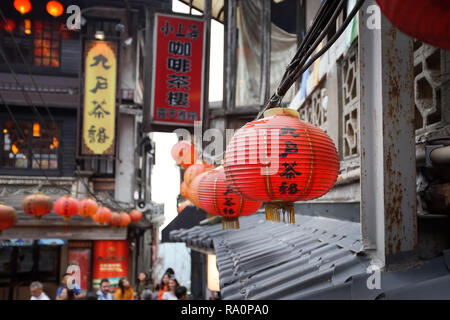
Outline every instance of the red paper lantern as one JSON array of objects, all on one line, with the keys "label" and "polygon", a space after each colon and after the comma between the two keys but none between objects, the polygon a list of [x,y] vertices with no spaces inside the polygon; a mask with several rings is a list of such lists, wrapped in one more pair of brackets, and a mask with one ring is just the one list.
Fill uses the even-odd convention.
[{"label": "red paper lantern", "polygon": [[109,222],[110,225],[119,227],[121,224],[121,222],[122,218],[120,214],[116,212],[111,212],[111,218]]},{"label": "red paper lantern", "polygon": [[195,147],[194,145],[189,142],[185,141],[180,141],[174,145],[171,151],[172,156],[175,161],[177,165],[180,165],[186,168],[195,163],[197,160],[199,156],[198,152]]},{"label": "red paper lantern", "polygon": [[186,182],[184,180],[180,185],[180,192],[181,196],[185,198],[186,199],[190,198],[189,197],[189,188]]},{"label": "red paper lantern", "polygon": [[39,192],[28,196],[23,200],[22,205],[23,210],[26,214],[31,215],[38,219],[47,214],[51,212],[53,206],[49,196]]},{"label": "red paper lantern", "polygon": [[191,201],[187,200],[182,202],[181,202],[178,207],[177,209],[178,213],[180,213],[188,206],[193,205]]},{"label": "red paper lantern", "polygon": [[96,213],[98,209],[98,205],[96,201],[92,199],[88,198],[84,199],[79,202],[78,210],[78,214],[83,217],[87,218],[91,217],[96,214]]},{"label": "red paper lantern", "polygon": [[32,6],[29,0],[15,0],[13,4],[15,9],[21,13],[22,15],[27,13],[31,10]]},{"label": "red paper lantern", "polygon": [[121,218],[120,226],[123,227],[124,227],[128,226],[131,222],[131,218],[129,214],[125,212],[120,212],[119,214]]},{"label": "red paper lantern", "polygon": [[11,228],[16,222],[17,220],[17,213],[15,209],[2,203],[0,203],[0,234],[2,230],[3,230]]},{"label": "red paper lantern", "polygon": [[295,216],[292,202],[309,200],[321,197],[331,189],[336,181],[339,169],[339,158],[333,142],[325,132],[314,126],[298,119],[298,112],[287,108],[273,108],[264,113],[265,119],[250,122],[236,132],[226,150],[224,166],[226,176],[236,190],[245,198],[257,201],[266,201],[266,219],[280,222],[281,213],[288,213],[288,222],[294,223]]},{"label": "red paper lantern", "polygon": [[218,169],[207,172],[201,181],[198,192],[198,196],[201,207],[208,213],[213,215],[222,216],[222,229],[239,228],[239,222],[238,217],[250,215],[256,212],[261,206],[263,202],[257,201],[253,201],[245,199],[240,195],[238,193],[234,192],[230,182],[226,180],[226,179],[223,167],[216,168]]},{"label": "red paper lantern", "polygon": [[188,186],[196,176],[201,173],[211,170],[215,168],[215,166],[210,164],[193,164],[187,168],[184,174],[184,183],[185,181]]},{"label": "red paper lantern", "polygon": [[205,176],[207,172],[203,172],[194,178],[194,180],[192,181],[188,191],[189,191],[189,199],[193,204],[199,208],[202,208],[200,202],[199,203],[198,191],[201,181]]},{"label": "red paper lantern", "polygon": [[61,216],[63,216],[66,221],[70,219],[70,217],[76,215],[78,212],[78,200],[74,198],[69,195],[65,195],[65,196],[58,198],[54,204],[54,209],[55,213]]},{"label": "red paper lantern", "polygon": [[46,9],[48,13],[54,17],[58,17],[62,15],[64,11],[64,7],[63,6],[60,2],[56,1],[49,1],[46,6]]},{"label": "red paper lantern", "polygon": [[96,214],[93,216],[92,217],[93,220],[98,223],[105,224],[109,223],[111,219],[112,214],[111,210],[105,207],[99,207]]},{"label": "red paper lantern", "polygon": [[448,50],[450,50],[450,0],[376,0],[381,10],[384,14],[397,28],[410,36],[435,46]]},{"label": "red paper lantern", "polygon": [[1,21],[2,28],[6,31],[10,32],[14,30],[16,27],[16,22],[14,20],[7,18],[6,17],[5,21]]},{"label": "red paper lantern", "polygon": [[139,221],[142,217],[143,213],[140,211],[136,209],[132,210],[129,214],[130,217],[132,222],[136,222],[135,223]]}]

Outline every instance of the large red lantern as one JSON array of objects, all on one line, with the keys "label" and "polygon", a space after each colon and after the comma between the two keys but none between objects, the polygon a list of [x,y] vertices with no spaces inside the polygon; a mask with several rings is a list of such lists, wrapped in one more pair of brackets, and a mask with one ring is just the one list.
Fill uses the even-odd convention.
[{"label": "large red lantern", "polygon": [[0,203],[0,234],[2,230],[3,230],[11,228],[16,222],[17,220],[17,213],[15,209],[2,203]]},{"label": "large red lantern", "polygon": [[397,28],[410,36],[435,46],[448,50],[450,50],[450,0],[376,0],[381,10],[384,14]]},{"label": "large red lantern", "polygon": [[295,217],[293,203],[297,201],[311,200],[322,196],[332,188],[337,178],[339,167],[339,158],[333,142],[325,132],[318,128],[299,119],[298,112],[287,108],[273,108],[264,113],[265,119],[249,122],[236,132],[226,150],[224,166],[226,176],[236,190],[245,198],[257,201],[266,201],[266,219],[280,222],[281,214],[288,213],[288,222],[295,223]]},{"label": "large red lantern", "polygon": [[62,15],[64,11],[64,7],[63,6],[60,2],[56,1],[49,1],[46,6],[46,9],[48,13],[54,17],[58,17]]},{"label": "large red lantern", "polygon": [[140,211],[136,209],[133,209],[135,210],[130,211],[129,215],[131,219],[131,221],[135,223],[139,221],[142,217],[143,213]]},{"label": "large red lantern", "polygon": [[207,172],[201,181],[198,192],[198,196],[201,207],[208,213],[213,215],[222,216],[222,225],[223,229],[239,228],[239,222],[238,217],[250,215],[256,212],[261,206],[263,202],[249,200],[245,199],[240,195],[233,191],[233,188],[230,182],[226,180],[226,179],[223,167],[216,168],[218,169]]},{"label": "large red lantern", "polygon": [[22,205],[23,210],[26,214],[31,215],[38,219],[47,214],[50,213],[53,207],[50,197],[42,193],[38,192],[28,196],[23,200]]},{"label": "large red lantern", "polygon": [[189,187],[189,199],[193,204],[199,208],[202,208],[200,202],[199,203],[198,191],[201,181],[205,176],[207,172],[203,172],[194,178],[194,179]]},{"label": "large red lantern", "polygon": [[180,192],[181,196],[185,198],[186,199],[190,198],[189,197],[189,188],[186,182],[184,180],[180,185]]},{"label": "large red lantern", "polygon": [[78,210],[78,214],[83,217],[87,218],[91,217],[96,214],[96,213],[98,209],[98,205],[96,201],[90,198],[87,198],[80,201],[79,202]]},{"label": "large red lantern", "polygon": [[125,212],[120,212],[119,214],[121,218],[120,226],[123,227],[124,227],[128,226],[131,222],[131,218],[129,214]]},{"label": "large red lantern", "polygon": [[185,172],[184,175],[184,183],[185,181],[187,185],[191,185],[190,184],[195,177],[201,173],[215,168],[215,166],[210,164],[204,163],[206,164],[194,164],[188,167]]},{"label": "large red lantern", "polygon": [[177,165],[180,165],[186,168],[195,163],[197,160],[199,156],[198,152],[195,147],[194,145],[189,142],[185,141],[180,141],[174,145],[171,151],[172,156],[175,161]]},{"label": "large red lantern", "polygon": [[23,15],[27,13],[31,10],[32,6],[29,0],[15,0],[13,4],[15,9],[21,13]]},{"label": "large red lantern", "polygon": [[69,195],[66,195],[56,200],[54,204],[54,209],[55,213],[61,216],[63,216],[66,221],[70,219],[70,218],[78,213],[78,200],[74,198]]},{"label": "large red lantern", "polygon": [[93,220],[98,223],[105,224],[109,223],[111,219],[111,214],[112,216],[111,210],[106,207],[99,207],[96,214],[93,216],[92,217]]}]

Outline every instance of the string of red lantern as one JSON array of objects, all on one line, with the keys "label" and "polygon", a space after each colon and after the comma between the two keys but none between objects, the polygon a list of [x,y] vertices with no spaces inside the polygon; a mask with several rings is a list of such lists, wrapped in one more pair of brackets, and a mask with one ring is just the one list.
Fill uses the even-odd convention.
[{"label": "string of red lantern", "polygon": [[2,231],[3,230],[8,229],[12,227],[17,221],[17,213],[15,209],[13,207],[5,205],[4,203],[0,203],[0,235]]}]

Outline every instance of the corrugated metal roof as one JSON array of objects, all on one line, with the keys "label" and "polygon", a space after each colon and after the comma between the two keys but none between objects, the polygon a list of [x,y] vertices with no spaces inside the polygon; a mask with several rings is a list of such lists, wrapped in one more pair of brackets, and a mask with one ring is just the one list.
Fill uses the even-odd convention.
[{"label": "corrugated metal roof", "polygon": [[170,236],[173,241],[182,241],[191,246],[215,250],[220,277],[221,296],[225,299],[250,299],[254,300],[277,299],[295,300],[300,299],[420,299],[429,297],[433,299],[450,299],[450,292],[444,284],[450,283],[450,251],[446,251],[442,256],[423,262],[406,270],[380,273],[381,289],[369,289],[367,285],[368,278],[374,273],[366,273],[371,260],[361,252],[360,223],[319,217],[296,215],[296,224],[288,224],[266,221],[263,213],[250,216],[240,218],[241,229],[235,230],[222,230],[221,224],[195,227],[187,230],[172,230]]}]

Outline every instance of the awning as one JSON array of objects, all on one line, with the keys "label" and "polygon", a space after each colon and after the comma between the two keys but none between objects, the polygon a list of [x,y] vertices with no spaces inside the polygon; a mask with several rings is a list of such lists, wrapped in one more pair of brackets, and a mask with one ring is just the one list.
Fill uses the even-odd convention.
[{"label": "awning", "polygon": [[[9,240],[4,240],[0,241],[0,247],[22,246],[32,246],[34,240],[24,239],[7,239]],[[67,241],[62,239],[41,239],[39,240],[38,241],[38,245],[53,246],[67,245]]]},{"label": "awning", "polygon": [[170,239],[168,234],[173,230],[185,229],[189,229],[195,226],[198,226],[200,222],[206,218],[206,213],[202,210],[201,210],[194,206],[187,206],[184,210],[179,213],[176,218],[173,219],[162,231],[162,242],[177,242]]}]

